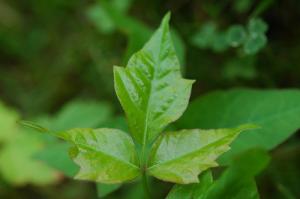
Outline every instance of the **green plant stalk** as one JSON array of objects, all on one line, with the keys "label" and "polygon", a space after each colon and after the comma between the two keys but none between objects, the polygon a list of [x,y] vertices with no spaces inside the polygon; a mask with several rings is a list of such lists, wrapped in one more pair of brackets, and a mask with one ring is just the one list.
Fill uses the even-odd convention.
[{"label": "green plant stalk", "polygon": [[149,187],[147,172],[147,168],[148,152],[148,148],[146,144],[143,144],[140,157],[140,164],[142,180],[143,186],[145,197],[146,199],[150,199],[151,197],[151,193]]},{"label": "green plant stalk", "polygon": [[151,199],[151,195],[148,182],[148,177],[146,171],[144,171],[146,170],[142,171],[142,179],[143,187],[145,198],[146,199]]}]

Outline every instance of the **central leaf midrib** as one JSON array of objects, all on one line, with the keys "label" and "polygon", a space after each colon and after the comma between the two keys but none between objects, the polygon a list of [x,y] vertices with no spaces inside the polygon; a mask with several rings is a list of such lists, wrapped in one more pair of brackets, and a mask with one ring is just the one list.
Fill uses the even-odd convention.
[{"label": "central leaf midrib", "polygon": [[[143,148],[147,145],[148,131],[148,123],[149,111],[149,107],[151,103],[152,96],[153,90],[153,83],[154,83],[156,79],[157,67],[154,66],[160,66],[160,62],[161,44],[162,42],[160,41],[159,44],[160,44],[159,47],[157,59],[154,63],[153,66],[154,70],[153,75],[153,79],[150,80],[150,84],[149,95],[148,100],[146,106],[145,124],[145,125],[143,133],[143,138],[142,149],[143,147],[142,155],[146,155],[144,153],[145,148]],[[163,40],[162,39],[163,35],[163,30],[160,31],[162,31],[160,40]]]}]

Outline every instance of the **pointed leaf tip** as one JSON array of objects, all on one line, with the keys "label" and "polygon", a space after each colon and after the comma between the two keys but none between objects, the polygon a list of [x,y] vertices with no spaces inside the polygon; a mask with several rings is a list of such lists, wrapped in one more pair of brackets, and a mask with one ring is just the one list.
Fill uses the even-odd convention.
[{"label": "pointed leaf tip", "polygon": [[249,124],[243,124],[237,127],[240,131],[251,130],[261,128],[261,126],[251,123],[247,123]]},{"label": "pointed leaf tip", "polygon": [[169,23],[171,16],[171,15],[170,11],[166,13],[163,18],[160,26],[163,27],[167,26],[165,27],[169,28]]},{"label": "pointed leaf tip", "polygon": [[30,121],[21,120],[16,122],[25,127],[27,127],[40,132],[46,132],[50,131],[48,129],[41,126],[35,123]]},{"label": "pointed leaf tip", "polygon": [[163,20],[164,21],[169,22],[171,17],[171,12],[169,11],[164,15]]}]

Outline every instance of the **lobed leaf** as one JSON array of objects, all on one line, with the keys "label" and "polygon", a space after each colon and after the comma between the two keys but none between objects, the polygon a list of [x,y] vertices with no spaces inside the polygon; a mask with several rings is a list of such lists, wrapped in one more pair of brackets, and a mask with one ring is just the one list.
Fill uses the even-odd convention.
[{"label": "lobed leaf", "polygon": [[164,128],[170,123],[178,119],[187,107],[193,81],[181,78],[179,62],[174,49],[169,31],[169,27],[168,23],[170,16],[167,14],[159,28],[141,50],[134,54],[130,59],[126,68],[118,67],[114,67],[114,73],[115,89],[120,102],[127,116],[130,130],[134,139],[140,144],[144,145],[153,141]]},{"label": "lobed leaf", "polygon": [[219,129],[203,130],[197,129],[187,130],[183,130],[175,132],[168,132],[160,136],[154,145],[150,155],[149,166],[148,170],[149,174],[154,176],[162,180],[168,181],[180,184],[185,184],[198,182],[198,175],[208,168],[217,166],[216,159],[223,153],[229,150],[229,145],[242,131],[256,128],[256,126],[250,124],[248,125],[243,125],[239,127],[230,129]]},{"label": "lobed leaf", "polygon": [[97,182],[110,184],[111,183],[119,183],[131,180],[135,178],[139,175],[139,168],[136,166],[137,160],[133,141],[128,135],[120,130],[103,128],[101,129],[78,129],[80,128],[67,131],[57,132],[52,134],[65,140],[75,145],[71,147],[69,153],[74,162],[80,166],[80,170],[74,178],[86,180],[91,180]]}]

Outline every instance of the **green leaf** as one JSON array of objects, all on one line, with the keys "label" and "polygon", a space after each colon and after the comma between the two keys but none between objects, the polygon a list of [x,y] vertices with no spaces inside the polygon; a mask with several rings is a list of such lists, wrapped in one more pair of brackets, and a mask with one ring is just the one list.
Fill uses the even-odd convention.
[{"label": "green leaf", "polygon": [[199,183],[194,183],[186,185],[178,185],[180,184],[174,185],[174,186],[166,198],[167,199],[194,199],[199,198],[200,195],[203,194],[207,193],[207,191],[210,187],[213,182],[213,178],[211,172],[209,171],[204,172],[199,178]]},{"label": "green leaf", "polygon": [[137,142],[144,145],[153,141],[164,128],[170,123],[176,120],[180,117],[187,106],[193,81],[181,78],[179,62],[176,56],[169,31],[169,27],[168,23],[170,16],[168,13],[164,18],[160,27],[142,49],[131,57],[126,68],[118,67],[114,67],[114,72],[115,90],[127,117],[132,135]]},{"label": "green leaf", "polygon": [[111,118],[112,114],[111,106],[108,104],[103,102],[87,101],[81,101],[77,100],[68,103],[56,114],[54,118],[50,119],[50,129],[54,131],[59,131],[74,128],[88,128],[97,127],[103,124]]},{"label": "green leaf", "polygon": [[56,141],[50,143],[44,147],[45,148],[39,150],[35,155],[36,158],[44,162],[49,166],[61,172],[65,175],[69,177],[72,177],[78,172],[79,168],[72,160],[69,156],[67,151],[70,147],[70,143]]},{"label": "green leaf", "polygon": [[[91,101],[81,101],[78,100],[67,103],[54,117],[48,118],[42,118],[40,122],[45,125],[50,127],[50,129],[57,131],[65,130],[77,127],[84,128],[92,127],[93,128],[98,127],[111,120],[112,111],[109,104]],[[52,139],[47,141],[46,145],[36,154],[36,158],[46,163],[50,166],[62,172],[69,177],[73,177],[78,170],[78,166],[71,160],[66,150],[71,146],[67,143],[63,142],[57,139]],[[43,132],[47,132],[49,130],[34,123],[26,121],[20,121],[21,124],[39,131]]]},{"label": "green leaf", "polygon": [[209,22],[204,24],[203,25],[197,32],[196,30],[196,34],[192,36],[191,43],[200,48],[207,48],[211,46],[215,39],[215,37],[217,33],[217,27],[215,23],[213,22]]},{"label": "green leaf", "polygon": [[[53,130],[60,131],[69,129],[77,127],[84,128],[93,127],[93,128],[101,126],[104,123],[111,120],[112,111],[109,105],[105,103],[101,102],[87,101],[81,101],[77,100],[67,103],[54,117],[48,118],[41,118],[43,119],[39,122],[49,127]],[[67,143],[63,142],[57,139],[52,139],[47,141],[46,145],[36,154],[36,158],[46,163],[50,166],[62,172],[69,177],[73,177],[78,170],[78,166],[71,160],[66,150],[71,146]],[[46,132],[48,130],[31,122],[23,121],[19,123],[39,131]]]},{"label": "green leaf", "polygon": [[175,185],[168,195],[167,199],[186,198],[195,199],[193,198],[202,199],[258,199],[259,197],[254,179],[254,177],[259,173],[269,164],[270,158],[267,153],[263,150],[259,149],[252,149],[242,154],[231,162],[230,167],[223,172],[220,178],[213,182],[212,183],[212,179],[204,179],[204,175],[201,176],[199,184],[179,185]]},{"label": "green leaf", "polygon": [[19,119],[19,115],[14,110],[10,109],[0,102],[0,143],[3,142],[5,142],[9,140],[16,134],[18,130],[16,121]]},{"label": "green leaf", "polygon": [[219,179],[215,181],[211,188],[206,196],[207,199],[217,199],[221,198],[228,199],[258,199],[259,197],[256,186],[255,182],[254,177],[259,173],[269,164],[270,158],[266,152],[262,150],[258,149],[253,149],[248,151],[247,151],[236,158],[232,161],[229,168],[223,173]]},{"label": "green leaf", "polygon": [[247,26],[248,30],[250,34],[255,34],[264,33],[268,30],[268,26],[262,19],[258,18],[254,18],[250,20]]},{"label": "green leaf", "polygon": [[133,141],[127,134],[119,130],[103,128],[101,129],[78,129],[80,128],[67,131],[57,132],[50,132],[50,133],[67,141],[73,144],[74,146],[70,148],[69,153],[74,162],[80,166],[80,170],[75,177],[77,179],[90,180],[102,183],[119,183],[131,180],[135,178],[139,175],[139,168],[136,166],[137,160]]},{"label": "green leaf", "polygon": [[34,159],[33,156],[41,147],[42,143],[38,136],[29,132],[19,130],[17,135],[13,136],[13,139],[7,142],[1,147],[0,154],[0,172],[2,177],[8,182],[15,185],[24,185],[29,183],[39,185],[45,185],[53,183],[58,180],[58,176],[56,172],[52,169],[42,162]]},{"label": "green leaf", "polygon": [[233,25],[227,30],[226,37],[228,43],[233,47],[237,47],[241,45],[245,41],[246,37],[246,32],[243,26],[239,25]]},{"label": "green leaf", "polygon": [[253,4],[255,2],[251,0],[235,0],[233,6],[234,10],[238,12],[239,13],[243,13],[249,10]]},{"label": "green leaf", "polygon": [[226,79],[232,80],[240,78],[243,79],[253,79],[257,76],[257,72],[255,66],[254,68],[255,62],[255,57],[251,56],[245,56],[238,58],[234,58],[230,59],[225,63],[222,74],[224,75],[222,76]]},{"label": "green leaf", "polygon": [[239,127],[230,129],[219,129],[201,130],[197,129],[187,130],[183,130],[175,132],[167,132],[160,136],[153,146],[150,156],[148,173],[162,180],[168,181],[181,184],[185,184],[198,182],[198,175],[203,171],[211,167],[214,167],[218,165],[216,159],[222,154],[230,149],[229,145],[242,131],[256,128],[256,126],[251,124],[247,125],[243,125]]},{"label": "green leaf", "polygon": [[113,21],[110,17],[106,10],[101,7],[101,6],[97,4],[92,6],[87,10],[87,15],[90,21],[92,21],[96,28],[101,32],[106,34],[111,33],[116,29],[115,25]]},{"label": "green leaf", "polygon": [[40,132],[46,132],[50,131],[48,129],[41,126],[33,122],[29,121],[22,120],[17,122],[19,123],[19,124],[25,127],[27,127],[31,129],[33,129]]},{"label": "green leaf", "polygon": [[243,48],[245,53],[251,55],[256,53],[260,50],[266,45],[267,41],[267,39],[265,35],[263,34],[250,34],[247,39],[245,43],[244,44]]},{"label": "green leaf", "polygon": [[216,33],[213,42],[212,40],[212,44],[211,48],[216,52],[221,52],[225,51],[228,47],[228,43],[227,41],[226,34],[223,32],[218,32],[220,33]]},{"label": "green leaf", "polygon": [[[93,5],[87,10],[87,14],[88,18],[92,21],[99,31],[103,33],[111,33],[116,29],[116,25],[114,20],[109,12],[106,8],[106,7],[102,5],[103,0],[102,1],[101,3],[99,2],[94,5]],[[111,0],[105,3],[108,4],[114,8],[118,13],[123,14],[128,10],[131,4],[132,0]]]},{"label": "green leaf", "polygon": [[30,132],[25,129],[20,128],[17,124],[17,120],[19,119],[19,114],[15,111],[7,107],[0,102],[0,140],[1,144],[0,151],[0,173],[1,177],[7,182],[14,185],[24,185],[26,184],[45,185],[53,183],[58,180],[58,176],[56,172],[52,169],[46,165],[41,162],[34,159],[33,155],[42,147],[43,143],[39,136]]},{"label": "green leaf", "polygon": [[102,198],[106,196],[115,191],[121,187],[121,184],[101,184],[99,183],[95,186],[97,186],[97,194],[99,198]]},{"label": "green leaf", "polygon": [[232,145],[232,149],[221,158],[223,163],[227,163],[235,154],[253,147],[261,147],[265,149],[272,149],[284,141],[300,127],[300,90],[263,90],[241,89],[233,89],[235,90],[223,91],[219,91],[208,94],[197,99],[191,103],[188,109],[179,122],[177,127],[186,128],[220,128],[236,126],[242,123],[255,123],[263,128],[253,130],[253,132],[248,134],[242,134]]},{"label": "green leaf", "polygon": [[[126,14],[125,12],[129,5],[132,0],[118,0],[112,1],[102,0],[100,5],[98,2],[97,5],[93,6],[91,10],[95,9],[95,15],[102,15],[103,11],[107,16],[102,20],[97,18],[97,16],[93,17],[93,12],[88,14],[93,22],[97,27],[100,26],[99,28],[102,33],[103,26],[100,24],[108,22],[109,26],[113,23],[114,28],[118,29],[121,33],[126,34],[128,40],[127,49],[125,55],[125,61],[127,62],[130,56],[135,52],[140,49],[143,45],[151,36],[154,30],[141,21],[137,20],[137,19]],[[174,43],[174,47],[180,62],[184,67],[185,59],[185,48],[184,43],[177,33],[173,30],[172,38]],[[109,17],[109,20],[105,19]],[[99,10],[100,14],[97,10]]]}]

